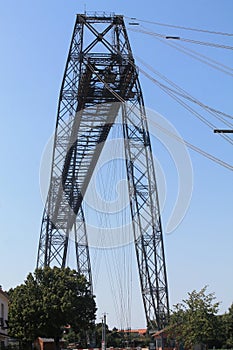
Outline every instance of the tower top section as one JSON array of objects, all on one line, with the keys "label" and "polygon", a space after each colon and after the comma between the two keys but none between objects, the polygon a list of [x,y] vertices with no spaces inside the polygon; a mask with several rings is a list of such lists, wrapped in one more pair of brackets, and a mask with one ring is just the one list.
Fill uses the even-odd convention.
[{"label": "tower top section", "polygon": [[83,14],[77,14],[77,19],[78,23],[83,23],[87,22],[92,23],[96,23],[100,22],[103,23],[107,23],[122,24],[123,22],[123,15],[118,15],[113,12],[108,13],[106,12],[87,12]]}]

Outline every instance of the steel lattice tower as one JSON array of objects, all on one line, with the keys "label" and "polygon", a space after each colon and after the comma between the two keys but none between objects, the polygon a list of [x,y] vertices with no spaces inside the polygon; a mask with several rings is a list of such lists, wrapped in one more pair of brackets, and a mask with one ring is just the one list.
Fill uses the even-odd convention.
[{"label": "steel lattice tower", "polygon": [[90,180],[106,140],[117,116],[121,112],[122,122],[122,129],[125,141],[126,168],[127,172],[130,204],[137,260],[143,301],[148,325],[155,324],[158,329],[162,329],[167,323],[169,312],[168,293],[163,240],[157,188],[149,133],[142,93],[134,60],[122,15],[79,14],[77,16],[60,93],[55,134],[50,185],[42,221],[37,262],[37,267],[54,266],[66,267],[67,261],[67,253],[70,237],[74,237],[76,250],[77,271],[85,275],[92,286],[90,261],[84,213],[82,203]]}]

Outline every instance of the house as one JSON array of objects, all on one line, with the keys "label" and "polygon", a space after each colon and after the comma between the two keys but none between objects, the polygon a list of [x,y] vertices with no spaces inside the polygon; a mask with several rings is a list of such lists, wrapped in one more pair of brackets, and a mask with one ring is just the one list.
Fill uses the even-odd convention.
[{"label": "house", "polygon": [[171,338],[171,334],[168,338],[168,332],[169,334],[170,327],[167,327],[167,328],[157,331],[156,333],[152,335],[155,341],[155,349],[158,350],[172,350],[176,349],[176,345],[175,340],[172,340]]},{"label": "house", "polygon": [[8,314],[8,308],[9,298],[6,292],[3,291],[1,285],[0,287],[0,349],[1,349],[8,345],[8,335],[7,331],[8,325],[7,326]]},{"label": "house", "polygon": [[[34,348],[37,350],[56,350],[54,340],[53,338],[44,338],[38,337],[35,342],[34,344]],[[64,344],[64,342],[62,339],[60,342],[60,343],[61,348]]]},{"label": "house", "polygon": [[120,330],[117,332],[122,333],[129,334],[141,337],[145,336],[147,332],[147,329],[128,329],[126,330]]}]

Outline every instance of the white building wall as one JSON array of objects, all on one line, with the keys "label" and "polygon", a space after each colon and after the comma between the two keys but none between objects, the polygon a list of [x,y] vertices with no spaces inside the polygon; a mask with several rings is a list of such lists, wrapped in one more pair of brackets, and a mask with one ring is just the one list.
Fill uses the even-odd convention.
[{"label": "white building wall", "polygon": [[0,287],[0,350],[4,342],[5,347],[6,346],[8,345],[7,328],[6,330],[7,325],[6,322],[8,319],[8,298],[6,294]]}]

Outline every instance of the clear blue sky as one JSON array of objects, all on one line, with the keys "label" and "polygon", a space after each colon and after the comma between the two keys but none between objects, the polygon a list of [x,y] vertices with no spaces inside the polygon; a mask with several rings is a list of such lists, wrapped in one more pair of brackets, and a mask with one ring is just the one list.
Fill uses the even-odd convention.
[{"label": "clear blue sky", "polygon": [[[99,2],[67,0],[34,1],[0,0],[0,116],[1,120],[0,159],[1,168],[0,177],[0,283],[6,290],[23,282],[28,273],[35,268],[38,243],[43,204],[40,193],[39,178],[40,163],[44,147],[54,130],[58,96],[76,13],[83,13],[85,6],[87,11],[109,11],[128,16],[152,21],[233,33],[232,15],[233,11],[233,2],[229,0],[203,0],[187,1],[183,0],[145,1],[115,1],[99,0]],[[170,235],[164,234],[171,306],[186,297],[188,291],[201,288],[207,284],[210,292],[215,292],[218,300],[222,302],[220,311],[225,312],[232,302],[233,288],[233,226],[232,205],[233,191],[232,172],[190,151],[193,169],[193,194],[187,213],[179,227]],[[206,104],[230,114],[233,110],[233,90],[232,77],[203,64],[155,40],[140,33],[129,32],[130,41],[134,53],[145,61]],[[232,164],[232,146],[211,131],[149,81],[142,76],[141,80],[146,106],[158,112],[171,122],[186,140],[225,161]],[[102,312],[107,312],[110,326],[121,327],[116,316],[103,256],[95,292],[99,308],[98,319]],[[163,213],[163,221],[165,226],[176,198],[177,188],[176,172],[170,158],[164,155],[164,149],[158,145],[156,157],[162,165],[168,187],[167,196]],[[188,32],[143,24],[152,30],[168,35],[177,35],[203,41],[212,41],[232,46],[232,38]],[[232,65],[232,51],[195,45],[187,46],[228,66]],[[132,327],[145,327],[141,302],[135,281],[133,287],[136,294],[132,303]]]}]

